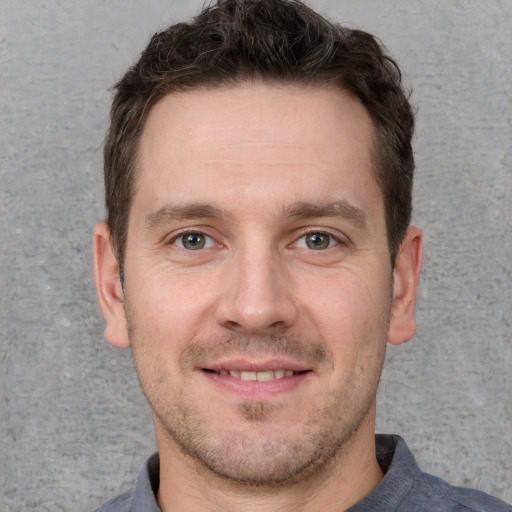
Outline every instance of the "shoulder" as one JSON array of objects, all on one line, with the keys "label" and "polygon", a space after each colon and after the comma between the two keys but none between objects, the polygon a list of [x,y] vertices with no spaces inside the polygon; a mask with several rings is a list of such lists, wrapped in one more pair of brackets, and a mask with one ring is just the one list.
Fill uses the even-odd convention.
[{"label": "shoulder", "polygon": [[386,473],[383,480],[369,496],[361,503],[364,507],[352,509],[356,511],[375,511],[392,510],[399,512],[512,512],[511,506],[496,498],[475,489],[456,487],[437,477],[421,471],[417,465],[413,455],[404,440],[400,436],[377,435],[376,441],[377,457],[382,468]]},{"label": "shoulder", "polygon": [[450,497],[462,506],[477,512],[512,512],[512,507],[499,499],[477,490],[473,489],[468,489],[455,487],[451,487],[450,492]]},{"label": "shoulder", "polygon": [[131,491],[120,495],[112,499],[108,502],[98,508],[93,512],[128,512],[131,510],[131,506],[133,499],[133,491]]},{"label": "shoulder", "polygon": [[409,492],[400,507],[399,511],[424,510],[446,512],[512,512],[512,507],[501,500],[476,489],[468,488],[456,487],[441,479],[432,475],[420,472],[415,478]]},{"label": "shoulder", "polygon": [[[470,488],[455,487],[444,481],[430,474],[422,473],[420,478],[416,482],[416,486],[423,489],[421,491],[424,496],[428,496],[428,500],[432,502],[433,506],[438,505],[440,510],[454,511],[459,512],[512,512],[512,507],[499,499],[476,489]],[[441,508],[443,503],[446,508]],[[414,494],[414,486],[412,491]],[[432,510],[439,510],[435,508]]]}]

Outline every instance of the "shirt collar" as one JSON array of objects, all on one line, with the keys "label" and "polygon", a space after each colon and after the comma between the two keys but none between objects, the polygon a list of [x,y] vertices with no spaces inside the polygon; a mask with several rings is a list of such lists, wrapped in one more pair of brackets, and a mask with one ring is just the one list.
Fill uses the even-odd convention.
[{"label": "shirt collar", "polygon": [[415,477],[420,471],[413,456],[404,440],[400,436],[376,434],[376,453],[379,464],[385,473],[384,477],[372,492],[346,512],[382,512],[382,510],[395,510],[405,498],[411,489]]},{"label": "shirt collar", "polygon": [[161,512],[156,500],[156,496],[158,492],[159,484],[159,458],[158,453],[155,453],[145,461],[139,471],[134,491],[132,504],[130,512]]}]

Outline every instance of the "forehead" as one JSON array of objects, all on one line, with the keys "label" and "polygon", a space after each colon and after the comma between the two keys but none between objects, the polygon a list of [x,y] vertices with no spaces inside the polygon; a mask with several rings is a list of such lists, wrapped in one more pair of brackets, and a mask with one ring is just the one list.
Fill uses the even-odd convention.
[{"label": "forehead", "polygon": [[169,201],[168,193],[173,193],[172,201],[189,201],[199,195],[201,201],[212,201],[231,189],[239,196],[241,191],[247,199],[259,199],[272,189],[289,191],[296,201],[303,200],[305,194],[329,195],[329,189],[334,193],[376,187],[373,170],[374,127],[367,110],[355,97],[333,86],[320,87],[256,82],[240,85],[194,90],[189,92],[168,94],[153,106],[148,116],[139,146],[139,164],[136,197],[140,191],[155,203]]},{"label": "forehead", "polygon": [[[347,136],[347,126],[353,138],[373,143],[374,128],[373,123],[366,109],[355,96],[333,85],[306,85],[290,82],[259,82],[246,83],[194,89],[187,91],[167,94],[152,107],[145,124],[142,136],[142,146],[161,143],[162,127],[168,130],[173,128],[169,125],[174,121],[174,136],[187,139],[190,134],[207,142],[215,135],[222,136],[221,130],[228,127],[234,130],[228,135],[235,140],[244,138],[251,129],[265,128],[277,130],[273,135],[277,140],[287,138],[294,140],[308,139],[312,142],[320,138],[325,142],[329,142],[325,137],[327,130],[333,139]],[[305,123],[293,124],[297,117],[301,117]],[[318,132],[319,123],[325,127],[324,132]],[[368,141],[369,134],[373,140]],[[217,129],[212,131],[212,125]]]}]

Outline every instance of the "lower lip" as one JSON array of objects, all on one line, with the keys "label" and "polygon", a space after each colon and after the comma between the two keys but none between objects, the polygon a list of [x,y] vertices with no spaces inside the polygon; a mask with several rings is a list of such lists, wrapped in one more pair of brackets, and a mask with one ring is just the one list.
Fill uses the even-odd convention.
[{"label": "lower lip", "polygon": [[297,373],[290,377],[284,377],[280,379],[275,379],[267,381],[246,381],[234,378],[229,375],[223,375],[213,372],[201,371],[202,374],[213,384],[231,392],[243,395],[247,398],[255,399],[262,398],[292,391],[311,377],[312,372]]}]

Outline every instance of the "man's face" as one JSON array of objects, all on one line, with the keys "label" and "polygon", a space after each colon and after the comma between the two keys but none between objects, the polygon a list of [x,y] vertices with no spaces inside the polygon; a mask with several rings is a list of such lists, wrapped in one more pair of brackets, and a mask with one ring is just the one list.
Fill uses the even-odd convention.
[{"label": "man's face", "polygon": [[129,339],[142,388],[153,409],[159,449],[162,445],[226,478],[269,485],[293,481],[325,465],[362,432],[373,432],[374,401],[389,331],[395,329],[392,312],[393,280],[386,235],[383,200],[372,173],[373,125],[364,107],[356,100],[334,88],[306,88],[297,86],[255,84],[167,95],[150,111],[140,144],[139,172],[129,219],[125,266],[124,305],[125,317],[106,330],[115,345]]}]

